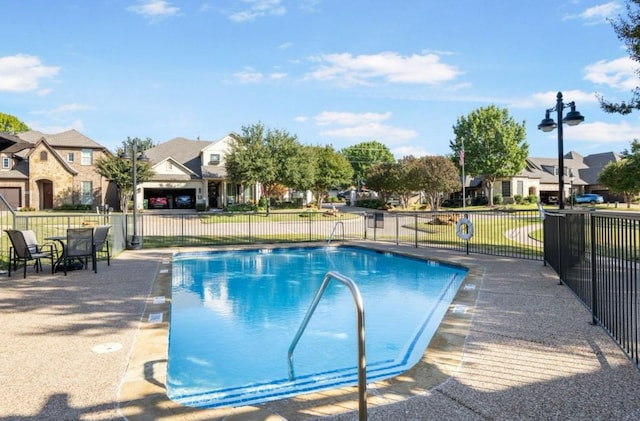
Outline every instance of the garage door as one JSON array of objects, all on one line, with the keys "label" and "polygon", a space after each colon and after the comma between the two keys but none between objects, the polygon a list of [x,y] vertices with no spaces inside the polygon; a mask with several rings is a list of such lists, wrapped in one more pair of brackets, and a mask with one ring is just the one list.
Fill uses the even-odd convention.
[{"label": "garage door", "polygon": [[0,187],[0,193],[9,204],[15,209],[21,207],[21,189],[18,187]]}]

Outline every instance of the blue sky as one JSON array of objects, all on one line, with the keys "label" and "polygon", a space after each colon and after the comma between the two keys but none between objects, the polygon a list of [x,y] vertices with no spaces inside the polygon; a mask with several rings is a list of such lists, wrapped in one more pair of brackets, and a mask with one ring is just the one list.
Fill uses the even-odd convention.
[{"label": "blue sky", "polygon": [[586,122],[564,130],[564,149],[586,154],[624,150],[640,132],[639,114],[625,116],[606,114],[598,106],[596,92],[611,100],[628,100],[639,80],[633,64],[607,19],[625,14],[624,1],[562,0],[461,0],[455,1],[297,0],[24,0],[3,2],[3,23],[0,27],[0,111],[17,117],[32,128],[50,134],[73,128],[112,149],[129,136],[148,137],[159,143],[181,136],[192,139],[213,140],[257,122],[295,134],[304,145],[332,144],[336,149],[374,139],[388,146],[396,157],[449,154],[456,119],[489,104],[507,108],[517,122],[525,121],[531,157],[557,157],[557,132],[544,133],[536,129],[546,109],[554,106],[557,91],[563,91],[566,102],[575,101]]}]

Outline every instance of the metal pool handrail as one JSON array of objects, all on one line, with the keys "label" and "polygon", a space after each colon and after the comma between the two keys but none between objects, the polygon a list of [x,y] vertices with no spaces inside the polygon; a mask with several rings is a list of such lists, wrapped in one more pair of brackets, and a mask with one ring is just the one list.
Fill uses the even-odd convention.
[{"label": "metal pool handrail", "polygon": [[335,222],[329,236],[327,241],[327,245],[329,245],[338,226],[340,225],[342,227],[342,231],[343,241],[344,239],[345,232],[344,229],[344,225],[343,221],[339,221]]},{"label": "metal pool handrail", "polygon": [[359,411],[359,421],[367,421],[366,386],[366,369],[365,346],[365,326],[363,302],[359,289],[353,280],[337,272],[329,271],[325,275],[321,284],[288,350],[289,374],[290,381],[294,379],[293,360],[293,352],[300,338],[306,327],[331,279],[335,279],[346,285],[350,290],[354,301],[356,313],[356,333],[358,345],[357,353],[358,369],[358,389]]}]

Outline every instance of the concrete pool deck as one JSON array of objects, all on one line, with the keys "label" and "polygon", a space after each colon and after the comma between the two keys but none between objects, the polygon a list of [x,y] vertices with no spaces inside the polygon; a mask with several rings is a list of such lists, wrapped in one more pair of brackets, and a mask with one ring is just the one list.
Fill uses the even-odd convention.
[{"label": "concrete pool deck", "polygon": [[[495,419],[631,420],[640,418],[640,372],[601,327],[592,326],[590,314],[567,287],[558,284],[557,275],[541,262],[375,243],[367,243],[373,247],[427,257],[466,266],[470,271],[442,325],[419,364],[404,375],[368,386],[368,414],[370,420]],[[356,388],[343,388],[254,406],[205,410],[178,406],[165,398],[163,382],[166,365],[166,337],[171,253],[179,249],[125,251],[108,266],[100,261],[97,275],[90,271],[37,275],[31,269],[25,280],[19,275],[0,279],[0,420],[127,420],[293,420],[322,419],[339,421],[357,419]]]}]

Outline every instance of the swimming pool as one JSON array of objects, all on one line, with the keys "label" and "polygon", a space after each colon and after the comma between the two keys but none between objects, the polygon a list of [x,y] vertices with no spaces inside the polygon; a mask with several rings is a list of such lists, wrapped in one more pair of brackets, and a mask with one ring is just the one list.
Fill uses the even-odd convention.
[{"label": "swimming pool", "polygon": [[367,382],[388,378],[406,371],[420,359],[463,280],[466,270],[458,267],[354,247],[287,248],[174,254],[172,273],[172,294],[167,373],[167,396],[182,405],[201,407],[234,406],[253,404],[319,390],[357,384],[354,302],[348,288],[337,282],[330,283],[295,350],[295,377],[289,380],[288,349],[326,272],[337,271],[355,281],[361,292],[365,310]]}]

